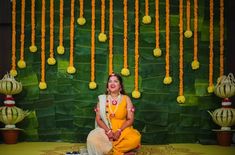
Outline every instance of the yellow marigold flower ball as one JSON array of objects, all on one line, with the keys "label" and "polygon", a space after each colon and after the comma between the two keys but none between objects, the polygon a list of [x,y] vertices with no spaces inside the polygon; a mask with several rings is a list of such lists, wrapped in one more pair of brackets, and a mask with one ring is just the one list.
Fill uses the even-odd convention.
[{"label": "yellow marigold flower ball", "polygon": [[17,75],[17,71],[15,69],[11,69],[10,71],[10,75],[14,76],[15,77]]},{"label": "yellow marigold flower ball", "polygon": [[183,96],[178,96],[177,98],[177,102],[180,103],[184,103],[185,101],[185,97]]},{"label": "yellow marigold flower ball", "polygon": [[214,85],[210,86],[207,88],[208,93],[213,93],[214,91]]},{"label": "yellow marigold flower ball", "polygon": [[48,57],[47,62],[49,65],[54,65],[56,62],[55,58],[49,58]]},{"label": "yellow marigold flower ball", "polygon": [[30,52],[34,53],[35,52],[37,51],[37,47],[35,45],[31,45],[29,48]]},{"label": "yellow marigold flower ball", "polygon": [[121,74],[124,76],[129,76],[130,74],[130,72],[128,68],[124,68],[121,70]]},{"label": "yellow marigold flower ball", "polygon": [[145,16],[142,18],[142,22],[145,24],[147,24],[151,23],[151,17],[149,16]]},{"label": "yellow marigold flower ball", "polygon": [[191,38],[192,36],[192,31],[191,30],[187,30],[186,32],[185,30],[184,36],[187,38]]},{"label": "yellow marigold flower ball", "polygon": [[67,73],[72,74],[74,74],[76,71],[75,67],[71,66],[70,65],[67,69]]},{"label": "yellow marigold flower ball", "polygon": [[61,55],[64,54],[64,47],[62,46],[58,46],[57,49],[57,53]]},{"label": "yellow marigold flower ball", "polygon": [[39,84],[39,88],[42,90],[46,89],[47,87],[47,86],[46,82],[40,82]]},{"label": "yellow marigold flower ball", "polygon": [[107,39],[107,37],[105,33],[100,33],[98,37],[98,40],[101,42],[105,42]]},{"label": "yellow marigold flower ball", "polygon": [[172,83],[172,78],[170,77],[165,77],[163,81],[164,84],[168,84]]},{"label": "yellow marigold flower ball", "polygon": [[23,60],[19,60],[17,64],[20,69],[21,67],[21,69],[26,67],[26,62]]},{"label": "yellow marigold flower ball", "polygon": [[84,25],[86,23],[86,19],[84,17],[80,17],[77,19],[77,23],[80,25]]},{"label": "yellow marigold flower ball", "polygon": [[89,88],[92,89],[93,89],[97,88],[97,86],[96,82],[90,82],[89,84]]},{"label": "yellow marigold flower ball", "polygon": [[155,48],[153,51],[153,55],[156,57],[160,57],[162,54],[162,52],[160,48]]},{"label": "yellow marigold flower ball", "polygon": [[192,69],[194,70],[199,69],[200,65],[200,63],[196,60],[194,60],[191,64]]},{"label": "yellow marigold flower ball", "polygon": [[132,92],[132,97],[138,99],[136,98],[140,98],[141,94],[139,91],[135,90]]}]

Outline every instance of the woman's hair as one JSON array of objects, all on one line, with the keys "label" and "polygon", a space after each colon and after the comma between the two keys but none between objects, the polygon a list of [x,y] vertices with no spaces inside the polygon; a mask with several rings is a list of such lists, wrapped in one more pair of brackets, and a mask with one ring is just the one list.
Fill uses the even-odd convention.
[{"label": "woman's hair", "polygon": [[120,84],[121,88],[120,93],[122,94],[126,94],[124,88],[122,77],[118,74],[117,73],[113,73],[109,75],[107,80],[106,87],[106,93],[104,94],[108,94],[109,93],[107,89],[108,87],[108,83],[111,77],[113,76],[117,77],[118,80]]}]

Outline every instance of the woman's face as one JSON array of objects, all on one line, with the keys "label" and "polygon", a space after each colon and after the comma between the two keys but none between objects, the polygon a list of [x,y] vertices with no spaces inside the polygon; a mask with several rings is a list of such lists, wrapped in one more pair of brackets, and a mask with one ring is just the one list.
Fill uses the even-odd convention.
[{"label": "woman's face", "polygon": [[120,92],[121,87],[120,82],[116,76],[111,76],[109,79],[108,84],[108,88],[110,92],[111,93]]}]

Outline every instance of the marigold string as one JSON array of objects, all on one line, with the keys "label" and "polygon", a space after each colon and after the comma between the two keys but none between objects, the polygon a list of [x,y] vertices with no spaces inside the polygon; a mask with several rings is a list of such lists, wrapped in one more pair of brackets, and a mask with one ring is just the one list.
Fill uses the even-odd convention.
[{"label": "marigold string", "polygon": [[220,76],[223,76],[224,74],[224,0],[220,0]]},{"label": "marigold string", "polygon": [[49,65],[53,65],[57,62],[56,61],[54,57],[54,0],[50,0],[50,53],[49,57],[47,61]]},{"label": "marigold string", "polygon": [[139,98],[141,94],[140,94],[139,90],[138,81],[138,75],[139,77],[138,73],[139,53],[139,0],[135,0],[135,85],[134,83],[135,87],[133,93],[132,91],[132,96],[135,98]]},{"label": "marigold string", "polygon": [[42,9],[41,13],[42,11],[41,16],[41,80],[39,84],[39,88],[42,89],[46,89],[47,87],[45,80],[45,69],[46,65],[45,60],[45,38],[46,28],[45,30],[46,24],[45,25],[46,15],[46,9],[45,0],[42,0]]},{"label": "marigold string", "polygon": [[122,75],[127,76],[130,74],[128,67],[128,55],[127,57],[128,51],[127,52],[128,48],[128,11],[127,0],[123,0],[123,3],[124,7],[123,5],[124,17],[124,23],[123,27],[124,25],[124,29],[123,44],[124,42],[123,51],[123,57],[124,61],[122,62],[124,62],[122,71],[121,72]]},{"label": "marigold string", "polygon": [[17,75],[16,66],[16,0],[12,0],[12,50],[11,65],[11,69],[10,73],[12,76],[16,76]]},{"label": "marigold string", "polygon": [[75,0],[71,0],[71,12],[70,27],[70,52],[69,67],[67,68],[67,72],[71,74],[75,73],[76,71],[75,67],[74,66],[74,8]]},{"label": "marigold string", "polygon": [[180,0],[179,5],[179,96],[177,98],[177,102],[180,103],[184,103],[185,101],[185,99],[183,89],[183,0]]},{"label": "marigold string", "polygon": [[159,20],[159,0],[155,0],[155,49],[153,51],[153,55],[157,57],[161,56],[162,54],[161,50],[159,46],[160,42],[159,41],[159,28],[160,30],[159,25],[160,27]]},{"label": "marigold string", "polygon": [[37,47],[35,45],[35,0],[31,0],[31,46],[29,48],[30,52],[36,52],[37,51]]},{"label": "marigold string", "polygon": [[64,0],[60,0],[60,4],[59,11],[60,9],[59,14],[59,46],[57,48],[57,53],[60,54],[64,54],[63,37],[63,15],[64,17],[63,13],[64,15],[63,11],[64,12],[63,8],[64,4]]},{"label": "marigold string", "polygon": [[155,3],[155,41],[156,41],[155,45],[156,43],[155,48],[159,48],[159,43],[160,45],[159,38],[159,24],[160,26],[159,21],[159,0],[156,0]]},{"label": "marigold string", "polygon": [[92,10],[91,17],[91,82],[89,83],[89,87],[90,89],[94,89],[96,88],[95,77],[95,0],[92,0],[91,3]]},{"label": "marigold string", "polygon": [[142,20],[143,23],[146,24],[152,23],[151,22],[151,17],[149,15],[149,1],[147,0],[145,0],[145,14]]},{"label": "marigold string", "polygon": [[25,68],[26,66],[26,64],[24,60],[24,51],[25,35],[25,0],[22,0],[21,3],[21,28],[20,43],[20,59],[17,64],[19,68]]},{"label": "marigold string", "polygon": [[101,31],[98,37],[98,40],[101,42],[105,42],[107,39],[107,37],[105,33],[105,0],[101,0]]},{"label": "marigold string", "polygon": [[213,80],[213,57],[214,59],[213,46],[214,37],[213,32],[214,34],[213,29],[214,29],[213,24],[213,15],[214,15],[213,13],[214,9],[213,4],[214,6],[213,1],[214,0],[210,0],[209,4],[210,12],[210,16],[209,23],[210,21],[209,26],[210,24],[209,28],[209,32],[210,36],[209,41],[210,42],[209,45],[210,43],[209,49],[210,47],[209,54],[209,80],[208,93],[212,93],[214,91]]},{"label": "marigold string", "polygon": [[198,60],[198,0],[194,0],[194,51],[193,62],[191,64],[192,69],[196,70],[197,69],[199,68],[200,64]]},{"label": "marigold string", "polygon": [[113,73],[113,0],[110,0],[109,5],[109,75]]},{"label": "marigold string", "polygon": [[172,78],[170,76],[170,59],[169,61],[170,53],[170,5],[169,0],[166,0],[166,48],[165,63],[166,63],[165,68],[166,71],[164,80],[163,81],[164,84],[170,84],[172,82]]},{"label": "marigold string", "polygon": [[78,1],[80,2],[80,6],[79,19],[78,17],[77,22],[79,25],[83,25],[87,22],[86,21],[84,17],[84,1],[82,0]]},{"label": "marigold string", "polygon": [[190,26],[190,0],[187,0],[186,5],[186,30],[184,34],[186,38],[190,38],[192,36],[192,32]]}]

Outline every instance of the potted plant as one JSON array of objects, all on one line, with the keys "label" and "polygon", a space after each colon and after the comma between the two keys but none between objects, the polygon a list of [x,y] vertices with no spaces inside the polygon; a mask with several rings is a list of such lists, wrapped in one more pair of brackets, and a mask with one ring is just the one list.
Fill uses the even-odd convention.
[{"label": "potted plant", "polygon": [[217,138],[219,145],[226,146],[230,146],[232,141],[232,132],[234,132],[234,130],[232,130],[231,126],[235,125],[235,109],[231,106],[232,104],[230,100],[228,99],[231,97],[235,94],[235,81],[234,77],[232,73],[231,73],[227,75],[229,76],[223,76],[219,78],[214,90],[214,93],[218,96],[222,98],[223,98],[222,105],[222,107],[217,109],[212,112],[209,112],[213,120],[217,125],[222,126],[220,127],[222,128],[213,130],[214,132],[215,130],[217,134]]},{"label": "potted plant", "polygon": [[2,133],[4,141],[4,143],[9,144],[13,144],[17,143],[18,135],[21,129],[17,128],[16,128],[15,124],[23,120],[29,113],[28,111],[25,111],[15,106],[15,102],[13,97],[12,95],[20,93],[22,90],[22,85],[21,83],[16,81],[14,77],[9,74],[6,74],[0,81],[0,93],[4,94],[6,96],[4,102],[4,106],[1,106],[0,109],[0,121],[5,124],[5,127],[0,129]]}]

